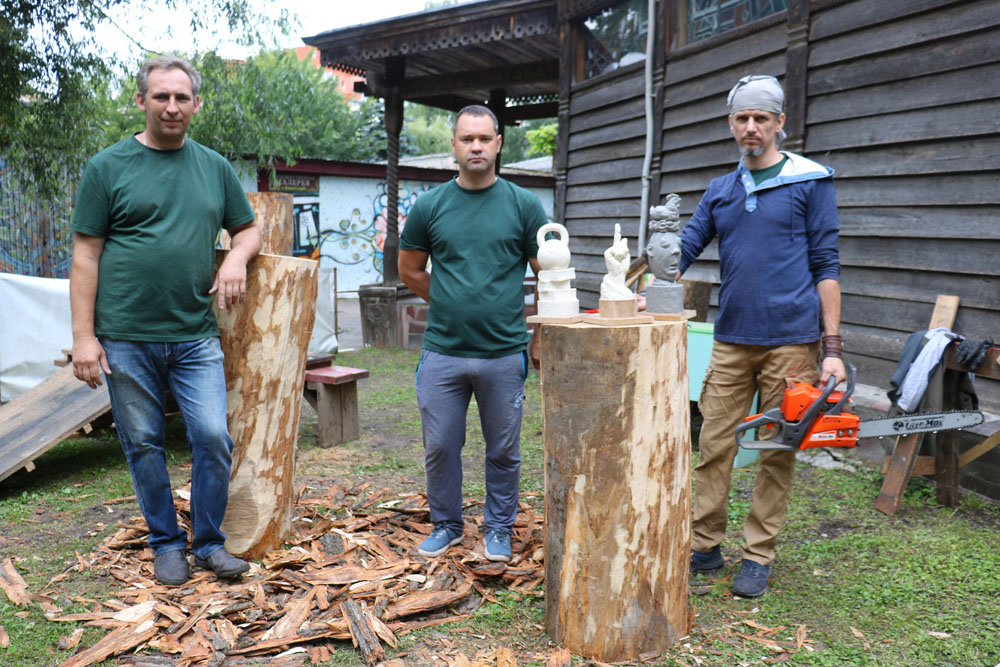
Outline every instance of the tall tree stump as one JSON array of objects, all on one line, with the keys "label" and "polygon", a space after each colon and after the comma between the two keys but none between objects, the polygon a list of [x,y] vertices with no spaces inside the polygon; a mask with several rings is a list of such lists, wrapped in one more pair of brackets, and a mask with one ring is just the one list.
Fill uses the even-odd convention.
[{"label": "tall tree stump", "polygon": [[[227,510],[222,527],[227,536],[226,547],[230,552],[254,559],[279,547],[290,530],[296,445],[307,352],[315,311],[318,265],[315,261],[261,254],[248,264],[246,301],[225,311],[216,310],[225,360],[228,425],[235,444]],[[217,257],[217,264],[224,254],[220,251]]]},{"label": "tall tree stump", "polygon": [[[261,230],[262,240],[261,252],[265,253],[292,256],[294,246],[294,236],[293,195],[285,193],[267,192],[247,193],[247,197],[256,214],[256,221]],[[223,230],[220,237],[220,247],[228,250],[231,246],[231,239],[227,231]]]},{"label": "tall tree stump", "polygon": [[690,551],[690,425],[686,322],[657,322],[652,324],[610,327],[585,324],[540,325],[545,461],[546,628],[551,639],[574,653],[607,662],[637,660],[641,653],[665,649],[690,632],[691,616],[687,589]]}]

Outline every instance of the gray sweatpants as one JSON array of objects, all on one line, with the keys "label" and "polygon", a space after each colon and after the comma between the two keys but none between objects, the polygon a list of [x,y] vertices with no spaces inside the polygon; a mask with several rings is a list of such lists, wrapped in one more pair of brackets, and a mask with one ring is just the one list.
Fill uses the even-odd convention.
[{"label": "gray sweatpants", "polygon": [[444,525],[461,530],[463,525],[462,508],[462,470],[461,451],[465,443],[467,409],[472,394],[476,396],[485,443],[485,480],[486,484],[485,523],[487,528],[512,527],[517,511],[520,468],[520,436],[525,379],[527,374],[527,352],[491,359],[448,356],[424,349],[417,369],[416,386],[418,405],[421,415],[427,489],[431,521],[437,526]]}]

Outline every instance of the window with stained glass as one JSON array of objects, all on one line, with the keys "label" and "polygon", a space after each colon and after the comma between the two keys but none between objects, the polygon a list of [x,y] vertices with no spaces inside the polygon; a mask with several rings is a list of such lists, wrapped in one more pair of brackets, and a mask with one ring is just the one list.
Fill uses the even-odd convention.
[{"label": "window with stained glass", "polygon": [[685,35],[684,43],[694,43],[726,32],[752,22],[783,11],[787,9],[787,0],[681,0],[686,10],[686,17],[684,21]]},{"label": "window with stained glass", "polygon": [[628,0],[614,5],[585,19],[582,27],[583,47],[583,64],[582,79],[587,79],[645,59],[646,40],[648,32],[648,0]]}]

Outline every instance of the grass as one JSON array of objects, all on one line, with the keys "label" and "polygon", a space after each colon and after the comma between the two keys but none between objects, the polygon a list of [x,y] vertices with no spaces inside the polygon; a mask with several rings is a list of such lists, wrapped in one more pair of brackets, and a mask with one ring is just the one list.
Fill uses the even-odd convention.
[{"label": "grass", "polygon": [[[919,479],[911,480],[897,518],[886,517],[873,508],[882,480],[877,470],[865,466],[857,472],[823,470],[798,463],[789,510],[767,596],[754,600],[735,599],[728,589],[739,565],[742,522],[748,510],[757,467],[734,471],[729,510],[729,533],[722,547],[730,562],[718,578],[693,578],[694,625],[688,638],[647,663],[654,666],[764,664],[773,660],[793,665],[996,665],[1000,660],[1000,511],[996,504],[966,492],[958,509],[937,506],[932,488]],[[20,472],[0,483],[0,559],[11,556],[33,592],[52,594],[67,613],[87,606],[72,597],[105,597],[115,590],[114,582],[99,573],[72,573],[68,581],[46,588],[48,581],[98,544],[118,520],[138,513],[134,501],[105,506],[102,501],[133,494],[119,447],[112,434],[64,442],[37,460],[34,473]],[[353,443],[323,450],[315,444],[314,425],[307,418],[302,424],[297,479],[314,486],[336,484],[346,487],[371,480],[373,489],[422,490],[422,446],[413,383],[417,352],[369,350],[340,354],[338,364],[370,369],[372,375],[359,383],[361,437]],[[445,638],[469,657],[497,645],[515,649],[522,665],[545,664],[536,657],[551,648],[543,630],[544,599],[494,590],[499,603],[484,602],[470,621],[418,631],[401,637],[399,647],[386,655],[406,652],[406,665],[423,665],[422,650],[436,656]],[[52,647],[78,625],[49,623],[36,606],[20,609],[0,595],[0,623],[11,636],[10,647],[0,650],[0,664],[18,666],[56,665],[68,656]],[[544,453],[538,376],[534,372],[527,382],[522,437],[522,493],[544,491]],[[470,409],[464,462],[466,494],[483,497],[483,445],[475,405]],[[179,419],[170,423],[168,450],[175,484],[187,481],[189,457]],[[348,642],[338,642],[330,665],[358,665],[358,655]],[[747,637],[759,632],[747,622],[776,630],[769,637],[783,648],[779,652]],[[87,627],[82,644],[91,645],[105,631]],[[795,634],[804,625],[808,648],[795,649]],[[525,498],[541,513],[542,497]]]}]

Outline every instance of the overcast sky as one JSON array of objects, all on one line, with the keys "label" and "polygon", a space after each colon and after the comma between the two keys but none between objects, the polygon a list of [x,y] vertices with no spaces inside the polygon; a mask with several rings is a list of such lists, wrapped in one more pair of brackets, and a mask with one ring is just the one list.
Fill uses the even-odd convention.
[{"label": "overcast sky", "polygon": [[[108,25],[103,26],[97,36],[103,48],[124,58],[135,59],[141,56],[142,50],[125,35],[130,36],[144,48],[159,52],[207,50],[214,48],[226,57],[243,58],[251,54],[246,48],[227,42],[224,35],[213,40],[203,36],[200,42],[194,42],[189,29],[190,15],[189,10],[170,12],[154,0],[146,2],[131,2],[117,8],[112,16],[121,29]],[[288,47],[302,46],[301,36],[307,36],[334,29],[422,11],[426,8],[424,0],[250,0],[257,9],[272,12],[287,9],[290,14],[297,16],[300,24],[290,35],[278,38],[279,46]]]}]

